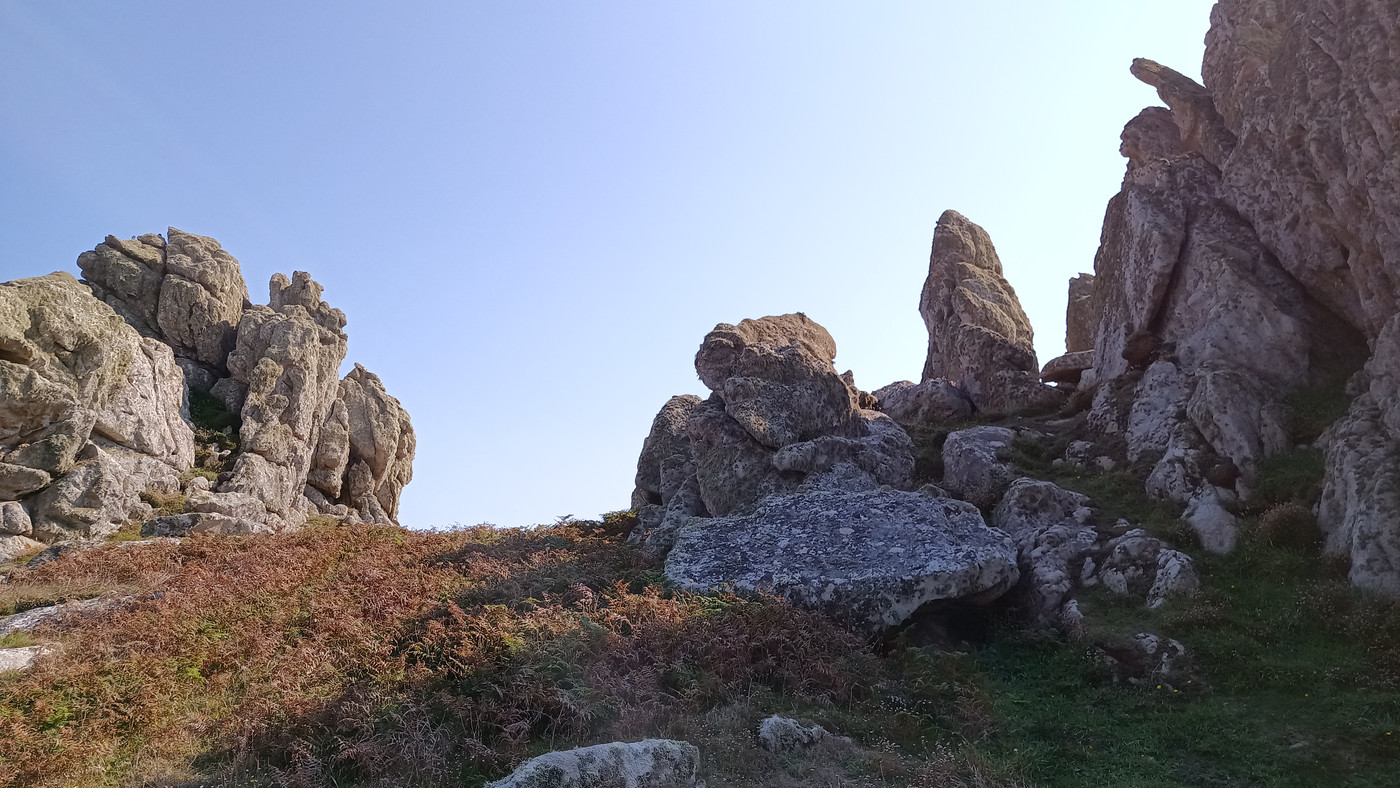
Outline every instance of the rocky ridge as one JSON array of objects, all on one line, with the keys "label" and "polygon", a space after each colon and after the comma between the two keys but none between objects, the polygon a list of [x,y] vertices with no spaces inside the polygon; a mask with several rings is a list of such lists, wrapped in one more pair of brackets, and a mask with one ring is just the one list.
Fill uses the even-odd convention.
[{"label": "rocky ridge", "polygon": [[[132,521],[146,522],[146,533],[181,535],[195,530],[246,533],[297,527],[313,514],[382,523],[396,523],[399,495],[410,479],[415,439],[408,415],[374,375],[358,366],[342,380],[337,372],[346,355],[345,315],[322,301],[320,285],[303,272],[272,277],[268,305],[252,305],[238,263],[216,240],[170,228],[165,237],[151,233],[127,241],[111,237],[77,259],[84,281],[64,272],[0,284],[0,508],[5,535],[49,543],[105,537]],[[196,425],[197,414],[222,404],[228,424],[222,431]],[[11,554],[31,549],[26,541],[7,546]],[[149,502],[162,501],[161,518]],[[172,500],[185,511],[170,514]]]}]

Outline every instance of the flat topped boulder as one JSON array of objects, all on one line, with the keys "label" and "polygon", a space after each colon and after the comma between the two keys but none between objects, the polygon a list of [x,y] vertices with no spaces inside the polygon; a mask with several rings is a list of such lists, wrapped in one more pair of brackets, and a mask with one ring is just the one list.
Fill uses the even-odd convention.
[{"label": "flat topped boulder", "polygon": [[885,488],[857,491],[805,489],[794,493],[767,497],[749,514],[718,518],[692,518],[682,527],[664,568],[667,576],[682,587],[698,591],[721,589],[770,592],[866,628],[899,625],[925,603],[941,600],[991,601],[1013,586],[1018,578],[1015,546],[1007,535],[987,526],[979,511],[968,503]]}]

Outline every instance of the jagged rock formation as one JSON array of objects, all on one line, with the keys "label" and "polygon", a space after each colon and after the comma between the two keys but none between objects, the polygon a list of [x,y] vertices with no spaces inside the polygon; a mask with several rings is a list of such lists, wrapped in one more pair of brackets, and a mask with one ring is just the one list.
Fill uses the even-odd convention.
[{"label": "jagged rock formation", "polygon": [[1148,108],[1124,130],[1122,153],[1130,160],[1122,192],[1109,204],[1093,287],[1092,310],[1096,318],[1095,369],[1087,376],[1099,384],[1090,420],[1103,431],[1123,433],[1130,457],[1156,460],[1147,491],[1187,505],[1187,518],[1214,550],[1228,549],[1234,538],[1227,506],[1237,495],[1248,496],[1259,459],[1289,446],[1281,402],[1287,391],[1348,375],[1370,360],[1349,386],[1352,411],[1326,435],[1327,481],[1319,516],[1330,553],[1352,559],[1352,581],[1369,588],[1400,594],[1400,496],[1396,492],[1400,420],[1386,412],[1397,399],[1390,344],[1400,293],[1400,6],[1375,0],[1223,0],[1214,7],[1203,70],[1206,87],[1152,60],[1134,61],[1132,73],[1155,88],[1168,108]]},{"label": "jagged rock formation", "polygon": [[929,333],[929,347],[922,380],[947,379],[963,389],[978,409],[989,412],[1006,412],[1057,401],[1057,392],[1040,384],[1031,326],[1010,284],[1004,279],[1002,266],[987,231],[951,209],[940,217],[934,235],[928,276],[922,290],[919,309]]},{"label": "jagged rock formation", "polygon": [[[168,239],[154,234],[127,241],[111,237],[78,259],[85,283],[64,272],[0,284],[0,523],[7,534],[49,541],[106,536],[132,519],[147,520],[152,513],[142,494],[184,495],[189,523],[172,529],[248,532],[296,526],[315,511],[370,521],[394,522],[401,489],[410,477],[414,442],[409,417],[375,377],[359,367],[341,382],[337,372],[345,354],[344,315],[320,300],[321,288],[304,273],[273,277],[269,306],[251,306],[237,261],[214,240],[170,228]],[[241,417],[241,452],[231,470],[214,482],[189,474],[197,453],[189,408],[190,391],[219,394]]]},{"label": "jagged rock formation", "polygon": [[[800,314],[721,324],[706,337],[696,358],[697,372],[713,393],[707,401],[690,395],[671,398],[656,416],[639,458],[633,502],[641,518],[634,537],[655,552],[667,552],[667,576],[691,589],[730,587],[768,590],[868,627],[898,624],[929,600],[966,598],[990,601],[1016,581],[1015,552],[1003,535],[988,528],[975,506],[907,491],[914,467],[911,439],[887,414],[859,407],[868,402],[849,374],[838,375],[833,364],[835,343],[823,328]],[[970,409],[954,388],[952,399]]]}]

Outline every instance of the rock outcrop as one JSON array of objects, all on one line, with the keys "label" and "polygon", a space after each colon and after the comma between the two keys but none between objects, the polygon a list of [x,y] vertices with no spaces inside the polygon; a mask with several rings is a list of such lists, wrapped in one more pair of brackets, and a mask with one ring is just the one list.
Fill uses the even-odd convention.
[{"label": "rock outcrop", "polygon": [[[1014,550],[1004,535],[987,527],[975,506],[907,491],[914,469],[912,440],[889,414],[859,407],[867,403],[849,373],[839,376],[834,368],[835,344],[825,330],[801,314],[718,325],[705,339],[695,362],[701,379],[713,392],[708,400],[687,396],[674,397],[658,412],[639,458],[633,502],[641,519],[634,536],[654,552],[666,554],[666,574],[675,582],[694,589],[730,588],[768,591],[871,628],[900,624],[926,602],[956,599],[990,601],[1011,586],[1016,575]],[[887,404],[907,394],[908,408],[893,410],[921,421],[934,411],[950,419],[972,408],[946,380],[939,386],[903,384],[881,394]]]},{"label": "rock outcrop", "polygon": [[193,432],[181,418],[182,374],[168,346],[141,335],[68,273],[0,283],[0,499],[22,502],[19,512],[8,506],[6,521],[22,531],[28,518],[30,535],[48,541],[74,536],[97,537],[113,532],[142,506],[139,496],[144,490],[178,488],[180,472],[189,468],[194,460]]},{"label": "rock outcrop", "polygon": [[[403,485],[410,479],[414,439],[408,416],[374,376],[359,366],[341,382],[338,371],[345,354],[344,315],[320,300],[320,287],[304,273],[273,277],[269,306],[251,306],[237,261],[214,240],[171,228],[167,238],[151,234],[127,241],[112,237],[78,259],[85,283],[64,272],[0,284],[0,525],[6,534],[52,542],[106,536],[131,521],[153,516],[143,495],[185,496],[189,530],[259,531],[295,526],[316,511],[369,521],[394,522]],[[236,406],[242,450],[231,470],[214,483],[188,474],[197,456],[188,400],[191,392],[211,392]]]},{"label": "rock outcrop", "polygon": [[827,331],[803,314],[742,320],[738,325],[720,324],[704,338],[694,364],[703,383],[713,392],[707,401],[690,395],[672,398],[657,415],[639,458],[633,503],[640,507],[642,526],[637,537],[664,551],[673,538],[677,523],[688,517],[720,517],[746,511],[766,496],[793,491],[807,478],[845,468],[878,484],[907,485],[913,469],[912,443],[905,432],[882,412],[860,409],[861,397],[848,376],[838,375],[833,364],[837,346]]},{"label": "rock outcrop", "polygon": [[1328,553],[1351,560],[1351,580],[1363,587],[1400,595],[1400,508],[1395,457],[1400,455],[1400,421],[1388,412],[1396,397],[1392,332],[1400,306],[1400,35],[1400,6],[1377,0],[1315,3],[1302,0],[1221,0],[1213,9],[1201,84],[1150,60],[1134,61],[1131,73],[1155,88],[1166,106],[1147,109],[1124,130],[1122,153],[1130,160],[1122,192],[1110,203],[1096,269],[1091,310],[1097,321],[1095,369],[1087,376],[1099,385],[1091,419],[1101,430],[1123,432],[1130,456],[1155,460],[1147,491],[1185,506],[1187,519],[1213,551],[1229,549],[1235,536],[1230,502],[1249,495],[1260,458],[1292,446],[1281,399],[1289,390],[1343,378],[1365,365],[1348,386],[1352,409],[1325,436],[1327,479],[1318,513]]},{"label": "rock outcrop", "polygon": [[928,274],[918,308],[929,333],[929,346],[922,380],[947,379],[963,390],[980,411],[1003,412],[1058,402],[1057,392],[1039,383],[1039,367],[1034,349],[1032,328],[1010,284],[1004,279],[1002,266],[987,231],[951,209],[940,217],[934,234]]}]

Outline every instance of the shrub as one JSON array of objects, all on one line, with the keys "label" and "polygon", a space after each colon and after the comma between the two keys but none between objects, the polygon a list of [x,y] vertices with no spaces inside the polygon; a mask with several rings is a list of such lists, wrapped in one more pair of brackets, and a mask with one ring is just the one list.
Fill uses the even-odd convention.
[{"label": "shrub", "polygon": [[86,596],[117,588],[129,601],[64,630],[69,646],[28,673],[0,684],[0,783],[34,785],[144,784],[158,777],[202,770],[291,784],[459,784],[497,776],[539,742],[580,742],[621,714],[694,712],[763,687],[816,704],[848,703],[873,681],[872,657],[859,637],[775,598],[681,594],[653,584],[657,567],[618,537],[628,516],[616,514],[604,523],[573,522],[535,529],[507,531],[481,527],[445,532],[414,532],[392,527],[353,525],[244,537],[205,535],[138,548],[92,548],[37,567],[16,570],[0,589],[0,606],[15,609],[53,598],[55,588],[84,589]]},{"label": "shrub", "polygon": [[1317,547],[1321,536],[1314,517],[1310,509],[1297,503],[1289,502],[1271,506],[1259,520],[1258,535],[1265,544],[1275,547],[1297,549],[1311,549]]}]

